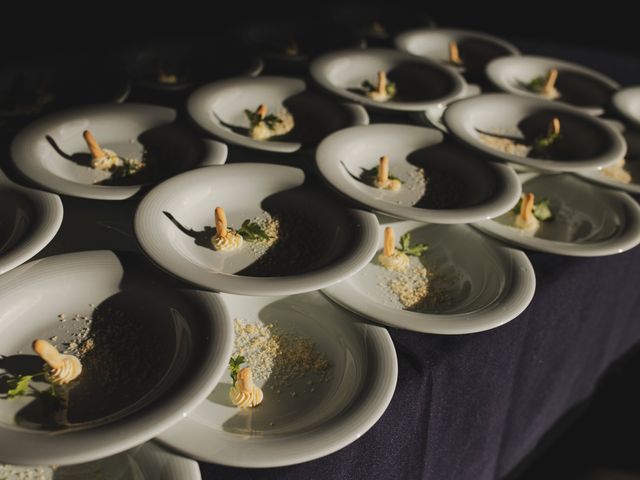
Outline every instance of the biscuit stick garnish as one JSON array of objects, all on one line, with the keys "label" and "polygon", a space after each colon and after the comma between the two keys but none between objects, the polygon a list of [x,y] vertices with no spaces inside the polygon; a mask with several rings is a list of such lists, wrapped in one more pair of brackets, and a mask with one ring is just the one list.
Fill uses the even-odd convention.
[{"label": "biscuit stick garnish", "polygon": [[35,339],[32,345],[33,350],[37,353],[40,358],[45,361],[51,370],[50,375],[51,382],[57,384],[65,384],[70,382],[79,376],[82,370],[82,367],[79,359],[72,355],[68,355],[60,354],[54,346],[45,340],[39,339]]},{"label": "biscuit stick garnish", "polygon": [[379,165],[377,175],[377,180],[378,184],[383,186],[386,185],[389,179],[389,157],[385,155],[379,158]]},{"label": "biscuit stick garnish", "polygon": [[456,42],[452,40],[449,44],[449,56],[450,62],[457,65],[461,65],[463,63],[461,58],[460,58],[458,46]]},{"label": "biscuit stick garnish", "polygon": [[226,237],[228,233],[227,224],[227,220],[226,215],[222,207],[215,207],[215,224],[217,235],[221,237]]},{"label": "biscuit stick garnish", "polygon": [[378,71],[377,76],[377,93],[381,94],[385,94],[386,93],[387,85],[387,80],[386,73],[383,71]]},{"label": "biscuit stick garnish", "polygon": [[558,135],[560,132],[560,120],[556,117],[554,117],[551,122],[549,126],[548,133],[550,136],[553,135]]},{"label": "biscuit stick garnish", "polygon": [[91,153],[92,159],[97,159],[102,158],[107,156],[106,152],[102,149],[95,139],[93,135],[88,129],[83,132],[83,137]]},{"label": "biscuit stick garnish", "polygon": [[259,115],[260,118],[263,119],[266,117],[267,113],[267,109],[266,105],[262,104],[260,104],[256,111],[256,114]]},{"label": "biscuit stick garnish", "polygon": [[557,81],[558,73],[557,69],[553,68],[548,71],[548,72],[542,89],[544,93],[549,93],[554,89],[556,81]]},{"label": "biscuit stick garnish", "polygon": [[384,232],[384,243],[383,254],[388,257],[390,257],[394,254],[395,250],[395,238],[393,228],[389,226],[386,226]]},{"label": "biscuit stick garnish", "polygon": [[520,216],[523,221],[527,222],[532,214],[533,209],[534,205],[534,193],[527,193],[524,197],[521,203]]}]

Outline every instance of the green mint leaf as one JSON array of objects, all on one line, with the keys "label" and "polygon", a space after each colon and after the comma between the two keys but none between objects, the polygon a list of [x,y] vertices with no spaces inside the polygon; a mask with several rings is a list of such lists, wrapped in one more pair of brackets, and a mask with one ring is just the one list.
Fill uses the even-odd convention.
[{"label": "green mint leaf", "polygon": [[237,233],[241,235],[245,241],[270,240],[271,237],[256,223],[247,219],[243,221],[241,228],[237,230]]},{"label": "green mint leaf", "polygon": [[376,88],[370,81],[366,80],[364,80],[361,85],[362,87],[368,91],[372,91],[376,90]]},{"label": "green mint leaf", "polygon": [[230,375],[233,381],[233,386],[237,385],[236,384],[237,378],[240,367],[245,361],[245,356],[240,355],[235,358],[231,357],[229,363]]},{"label": "green mint leaf", "polygon": [[528,89],[533,91],[535,92],[539,92],[543,89],[546,82],[546,78],[543,76],[538,76],[540,77],[536,77],[530,81],[527,85]]},{"label": "green mint leaf", "polygon": [[389,82],[386,87],[386,92],[390,97],[394,97],[396,94],[396,84],[393,82]]},{"label": "green mint leaf", "polygon": [[7,391],[8,398],[14,398],[18,396],[21,396],[27,393],[30,387],[30,383],[34,375],[25,375],[19,377],[16,379],[8,380],[6,383],[14,387]]},{"label": "green mint leaf", "polygon": [[400,237],[400,239],[401,251],[404,251],[410,247],[410,233],[408,232],[404,234]]},{"label": "green mint leaf", "polygon": [[400,237],[400,246],[399,250],[407,255],[419,257],[425,252],[429,249],[428,244],[416,244],[410,247],[410,233],[408,232]]},{"label": "green mint leaf", "polygon": [[[368,170],[362,167],[361,168],[361,177],[364,179],[369,180],[373,180],[378,174],[378,166],[376,166]],[[404,181],[403,181],[397,177],[394,176],[390,173],[388,177],[391,180],[396,180],[400,182],[402,184],[404,184]]]},{"label": "green mint leaf", "polygon": [[[544,198],[543,200],[534,204],[533,210],[533,214],[538,220],[543,221],[553,220],[553,214],[550,207],[550,200]],[[514,215],[519,215],[522,203],[522,197],[514,207],[511,211]]]},{"label": "green mint leaf", "polygon": [[563,136],[559,133],[555,133],[553,132],[538,138],[534,141],[533,145],[533,149],[540,154],[545,155],[547,150],[560,140]]},{"label": "green mint leaf", "polygon": [[280,118],[273,114],[268,114],[263,120],[269,129],[273,130],[274,129],[276,124],[278,123],[282,123],[282,121]]}]

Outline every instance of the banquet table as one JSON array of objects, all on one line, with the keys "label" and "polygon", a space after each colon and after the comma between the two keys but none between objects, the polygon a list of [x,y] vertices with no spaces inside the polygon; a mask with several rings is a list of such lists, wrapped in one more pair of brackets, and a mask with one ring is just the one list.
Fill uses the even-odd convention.
[{"label": "banquet table", "polygon": [[[592,394],[600,378],[610,365],[640,341],[640,297],[636,291],[640,281],[640,249],[636,248],[622,254],[596,258],[567,257],[526,251],[535,269],[537,289],[530,306],[513,321],[493,330],[467,335],[434,335],[389,328],[398,356],[399,377],[395,393],[387,410],[369,431],[350,445],[328,456],[298,465],[266,469],[243,469],[200,463],[203,479],[437,479],[489,479],[505,477],[534,449],[543,436],[565,414]],[[97,201],[63,197],[65,216],[60,234],[36,258],[78,250],[105,249],[139,251],[133,232],[132,220],[139,198],[118,202]],[[640,59],[621,54],[517,41],[523,52],[550,55],[582,63],[602,71],[624,84],[640,83]],[[255,156],[233,146],[229,154],[229,163]],[[388,121],[384,116],[372,116],[372,121]]]}]

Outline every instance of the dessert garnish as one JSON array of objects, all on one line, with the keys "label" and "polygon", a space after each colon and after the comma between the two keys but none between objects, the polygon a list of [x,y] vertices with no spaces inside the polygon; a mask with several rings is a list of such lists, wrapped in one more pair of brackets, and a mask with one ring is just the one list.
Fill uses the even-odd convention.
[{"label": "dessert garnish", "polygon": [[[540,227],[540,221],[534,213],[534,193],[525,193],[520,201],[520,208],[514,222],[515,227],[530,235],[535,234]],[[544,214],[543,217],[550,218],[550,212],[547,206],[546,212],[542,209]],[[548,211],[549,216],[545,216]]]},{"label": "dessert garnish", "polygon": [[254,384],[251,370],[249,367],[239,368],[245,361],[244,356],[238,356],[234,358],[232,356],[229,363],[230,372],[233,383],[229,392],[229,396],[234,405],[241,408],[252,408],[262,403],[264,396],[263,392],[258,386]]},{"label": "dessert garnish", "polygon": [[535,153],[539,155],[546,156],[549,149],[557,143],[562,137],[560,130],[560,120],[555,116],[550,123],[546,135],[536,138],[533,143],[532,148]]},{"label": "dessert garnish", "polygon": [[361,167],[362,171],[361,175],[363,179],[368,181],[377,188],[388,190],[396,191],[400,189],[403,182],[395,176],[390,175],[389,170],[389,157],[385,155],[379,158],[379,165],[370,169],[365,169]]},{"label": "dessert garnish", "polygon": [[365,90],[365,93],[367,97],[375,101],[384,102],[392,98],[396,95],[396,85],[392,82],[388,82],[386,72],[380,70],[377,74],[377,85],[373,85],[370,81],[366,80],[362,82],[362,86]]},{"label": "dessert garnish", "polygon": [[378,257],[378,262],[387,269],[393,271],[402,272],[406,270],[409,265],[409,256],[413,256],[420,257],[429,247],[425,244],[417,244],[412,247],[410,244],[410,233],[406,233],[400,237],[400,246],[397,250],[395,247],[395,241],[393,228],[388,226],[384,231],[384,246],[383,251]]},{"label": "dessert garnish", "polygon": [[463,62],[459,54],[458,44],[454,41],[449,42],[449,63],[450,63],[457,66],[462,66]]},{"label": "dessert garnish", "polygon": [[45,361],[48,367],[45,373],[45,377],[52,385],[65,385],[76,379],[82,373],[82,365],[79,359],[73,355],[67,355],[59,353],[57,349],[51,344],[45,340],[40,339],[36,339],[32,345],[33,350],[37,353],[40,358]]},{"label": "dessert garnish", "polygon": [[298,44],[294,38],[290,38],[285,46],[284,50],[284,54],[291,57],[300,55],[300,49]]},{"label": "dessert garnish", "polygon": [[241,247],[244,237],[237,232],[229,228],[228,229],[226,215],[222,207],[215,207],[215,222],[216,234],[211,239],[211,243],[216,251],[232,250]]},{"label": "dessert garnish", "polygon": [[101,148],[90,130],[84,130],[83,135],[84,139],[90,151],[92,159],[91,162],[91,167],[95,169],[112,172],[112,177],[124,177],[132,175],[138,172],[146,166],[145,162],[137,159],[130,159],[122,157],[112,150]]},{"label": "dessert garnish", "polygon": [[244,112],[250,123],[249,130],[249,135],[252,139],[259,140],[265,140],[272,137],[286,134],[294,128],[294,120],[292,115],[285,109],[279,114],[267,114],[267,108],[265,104],[260,104],[255,112],[245,108]]},{"label": "dessert garnish", "polygon": [[[553,220],[553,215],[550,208],[550,200],[544,199],[539,202],[533,202],[532,213],[538,220],[542,221]],[[512,210],[513,214],[517,214],[521,213],[522,204],[527,194],[523,194],[522,196],[516,205]]]},{"label": "dessert garnish", "polygon": [[557,99],[560,95],[555,86],[556,80],[557,82],[558,73],[557,69],[553,68],[548,71],[547,75],[536,77],[527,84],[528,89],[549,99]]},{"label": "dessert garnish", "polygon": [[632,179],[631,175],[627,169],[625,168],[626,162],[624,158],[622,158],[611,166],[602,169],[602,174],[615,180],[622,183],[631,183]]},{"label": "dessert garnish", "polygon": [[157,79],[158,83],[170,85],[174,85],[178,83],[178,78],[176,74],[168,71],[164,68],[159,61],[156,63],[156,67]]}]

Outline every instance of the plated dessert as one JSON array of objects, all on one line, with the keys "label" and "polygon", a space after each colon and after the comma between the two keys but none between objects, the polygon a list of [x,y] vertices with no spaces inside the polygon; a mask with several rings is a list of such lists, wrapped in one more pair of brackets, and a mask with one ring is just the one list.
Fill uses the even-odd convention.
[{"label": "plated dessert", "polygon": [[578,256],[600,256],[620,253],[640,243],[640,209],[632,198],[626,194],[596,186],[567,174],[541,175],[532,173],[522,175],[524,197],[512,212],[493,219],[472,224],[482,231],[513,244],[526,248],[563,255]]},{"label": "plated dessert", "polygon": [[42,187],[56,192],[78,197],[107,200],[123,200],[136,194],[144,185],[156,183],[181,171],[204,165],[225,163],[227,151],[226,146],[214,141],[202,139],[182,125],[176,123],[176,110],[164,107],[140,104],[123,104],[86,107],[58,113],[41,119],[31,124],[16,136],[12,144],[12,160],[20,172]]},{"label": "plated dessert", "polygon": [[[1,281],[0,306],[14,315],[2,319],[3,336],[0,342],[0,415],[1,461],[19,465],[70,464],[90,461],[120,452],[146,441],[178,420],[204,398],[223,373],[232,347],[232,324],[221,301],[213,294],[178,289],[152,273],[140,258],[103,251],[92,251],[51,257],[33,262],[3,275]],[[30,295],[30,303],[20,302],[24,295]]]},{"label": "plated dessert", "polygon": [[466,83],[456,72],[433,61],[395,50],[387,49],[355,49],[337,51],[320,56],[312,62],[310,72],[313,79],[323,88],[333,94],[378,110],[401,111],[422,111],[434,105],[448,102],[457,97],[464,91]]},{"label": "plated dessert", "polygon": [[[373,253],[377,239],[377,221],[373,214],[346,208],[340,203],[318,189],[305,184],[305,174],[299,169],[274,165],[246,163],[201,169],[176,176],[157,187],[144,198],[137,210],[134,223],[135,232],[141,246],[154,262],[173,274],[209,289],[244,294],[275,295],[284,291],[299,292],[317,289],[321,285],[333,283],[364,265]],[[246,187],[246,178],[253,178],[250,190]]]},{"label": "plated dessert", "polygon": [[524,55],[499,58],[494,60],[486,66],[486,75],[495,87],[507,93],[529,96],[566,103],[594,115],[601,115],[608,106],[612,94],[620,88],[617,82],[598,72],[577,64],[553,58]]},{"label": "plated dessert", "polygon": [[422,332],[442,334],[455,334],[472,333],[497,327],[511,320],[524,310],[532,299],[535,288],[535,276],[531,264],[522,252],[503,247],[465,225],[426,225],[416,222],[395,222],[384,226],[384,238],[377,256],[363,269],[345,281],[322,290],[324,294],[344,307],[374,321],[395,327]]},{"label": "plated dessert", "polygon": [[397,361],[393,344],[386,330],[369,324],[333,304],[317,292],[285,297],[242,297],[231,295],[223,296],[235,321],[235,339],[228,377],[223,378],[205,402],[179,424],[159,437],[160,442],[200,460],[226,465],[250,468],[290,465],[321,457],[348,445],[369,429],[384,412],[393,394],[397,377]]},{"label": "plated dessert", "polygon": [[511,168],[481,160],[476,154],[445,139],[442,133],[437,130],[414,126],[391,124],[378,124],[369,126],[345,129],[329,136],[320,144],[316,152],[316,163],[321,174],[329,184],[340,192],[357,201],[387,215],[433,223],[463,223],[502,214],[510,209],[520,196],[520,186],[516,174]]},{"label": "plated dessert", "polygon": [[557,103],[552,104],[546,100],[505,94],[486,94],[454,102],[444,113],[443,120],[446,126],[455,137],[474,149],[495,158],[538,170],[575,172],[611,166],[626,154],[626,145],[622,135],[613,127],[602,121],[568,106]]},{"label": "plated dessert", "polygon": [[504,40],[488,34],[468,30],[437,28],[421,28],[406,31],[399,34],[394,40],[396,46],[399,50],[423,57],[432,59],[460,71],[470,80],[479,81],[484,79],[484,68],[489,62],[498,57],[519,55],[519,51],[515,46]]},{"label": "plated dessert", "polygon": [[196,123],[213,135],[225,141],[248,148],[266,151],[288,153],[315,146],[321,139],[332,132],[349,126],[367,124],[369,119],[365,110],[357,105],[338,102],[310,90],[306,82],[300,79],[285,77],[264,76],[252,79],[234,79],[217,82],[201,87],[190,96],[187,107],[189,113]]}]

